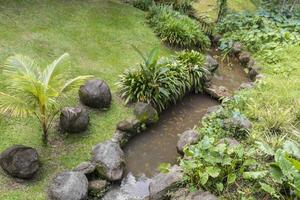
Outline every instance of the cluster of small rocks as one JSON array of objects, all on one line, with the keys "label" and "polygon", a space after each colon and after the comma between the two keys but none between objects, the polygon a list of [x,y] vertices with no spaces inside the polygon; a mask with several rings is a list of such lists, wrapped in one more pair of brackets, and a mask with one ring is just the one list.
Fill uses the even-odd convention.
[{"label": "cluster of small rocks", "polygon": [[[252,82],[243,83],[241,84],[239,89],[250,89],[254,86],[253,82],[259,80],[263,79],[263,75],[259,73],[261,71],[261,67],[258,66],[256,61],[254,60],[249,52],[244,50],[243,45],[239,42],[234,42],[231,49],[231,56],[235,58],[239,61],[241,65],[247,69],[249,78]],[[215,85],[209,82],[212,78],[211,74],[210,77],[207,81],[208,81],[205,88],[204,87],[204,91],[212,97],[219,100],[220,99],[227,98],[232,96],[229,91],[225,86]],[[206,62],[207,69],[214,69],[210,71],[212,73],[219,67],[213,68],[209,66],[218,66],[213,64],[217,63],[217,61],[212,57],[207,55]],[[212,46],[218,48],[221,36],[217,35],[212,38]]]},{"label": "cluster of small rocks", "polygon": [[248,75],[251,81],[254,81],[262,78],[262,76],[259,72],[261,69],[261,67],[257,66],[257,65],[256,61],[252,58],[250,53],[246,51],[243,50],[243,47],[241,43],[237,42],[236,41],[233,45],[232,49],[232,53],[239,61],[248,71]]}]

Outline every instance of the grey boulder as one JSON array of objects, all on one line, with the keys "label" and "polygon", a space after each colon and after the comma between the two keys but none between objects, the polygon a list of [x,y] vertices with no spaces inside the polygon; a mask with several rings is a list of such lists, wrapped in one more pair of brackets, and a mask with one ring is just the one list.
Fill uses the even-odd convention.
[{"label": "grey boulder", "polygon": [[182,154],[183,154],[183,151],[185,147],[190,145],[195,144],[198,142],[200,137],[198,133],[196,132],[198,131],[192,130],[188,130],[186,131],[181,135],[179,140],[177,144],[177,151]]},{"label": "grey boulder", "polygon": [[170,169],[168,173],[160,173],[153,177],[150,182],[149,189],[149,194],[150,192],[149,199],[152,200],[162,200],[166,197],[168,193],[177,187],[183,180],[183,173],[180,167],[176,165],[175,165],[170,168]]},{"label": "grey boulder", "polygon": [[245,89],[252,89],[254,86],[255,85],[251,82],[247,82],[249,83],[242,83],[239,88],[240,90]]},{"label": "grey boulder", "polygon": [[241,129],[248,130],[248,131],[252,128],[252,124],[247,118],[242,115],[235,115],[230,118],[224,120],[224,123],[225,127],[229,128],[233,127]]},{"label": "grey boulder", "polygon": [[60,126],[63,131],[70,133],[77,133],[86,131],[88,127],[89,120],[89,116],[87,110],[83,108],[79,107],[74,108],[72,107],[67,107],[63,109],[60,116]]},{"label": "grey boulder", "polygon": [[79,164],[73,171],[80,172],[86,175],[88,175],[94,173],[94,172],[96,168],[95,164],[91,162],[83,162]]},{"label": "grey boulder", "polygon": [[108,182],[105,180],[104,180],[98,179],[100,180],[95,180],[89,181],[88,186],[88,190],[89,196],[96,197],[98,197],[103,196],[103,195],[107,190],[109,186],[109,182]]},{"label": "grey boulder", "polygon": [[126,119],[121,121],[117,124],[117,128],[118,130],[132,133],[136,133],[140,132],[141,124],[141,122],[139,120],[135,119]]},{"label": "grey boulder", "polygon": [[240,54],[243,48],[242,49],[242,44],[239,42],[234,42],[233,47],[232,45],[232,50],[231,50],[234,55],[236,55]]},{"label": "grey boulder", "polygon": [[150,104],[141,102],[137,102],[135,105],[134,110],[134,114],[138,120],[142,123],[146,123],[144,124],[148,125],[156,123],[159,120],[158,113],[155,108],[153,108]]},{"label": "grey boulder", "polygon": [[240,144],[236,139],[232,138],[222,138],[224,139],[220,139],[218,143],[219,144],[228,144],[230,146],[238,146]]},{"label": "grey boulder", "polygon": [[216,59],[214,59],[211,55],[207,55],[206,57],[205,66],[206,69],[211,72],[214,72],[218,69],[219,65]]},{"label": "grey boulder", "polygon": [[50,186],[48,191],[48,195],[50,200],[85,200],[87,199],[88,191],[88,181],[86,177],[83,173],[79,172],[67,171],[59,174],[54,178]]},{"label": "grey boulder", "polygon": [[111,92],[109,87],[105,81],[101,80],[93,79],[95,80],[90,80],[86,82],[86,84],[81,86],[79,90],[79,94],[80,100],[84,105],[94,108],[105,108],[109,107],[112,99]]},{"label": "grey boulder", "polygon": [[14,177],[24,179],[32,179],[39,169],[39,156],[36,149],[29,147],[28,147],[21,145],[15,145],[2,152],[0,156],[0,165],[5,172]]},{"label": "grey boulder", "polygon": [[231,95],[228,89],[224,86],[211,85],[209,86],[204,88],[204,91],[211,96],[216,99],[222,99],[220,98],[230,97]]},{"label": "grey boulder", "polygon": [[185,188],[182,188],[178,190],[177,191],[172,193],[170,199],[171,200],[217,200],[217,197],[212,194],[209,192],[200,191],[190,192],[189,189]]},{"label": "grey boulder", "polygon": [[125,158],[124,153],[120,147],[120,145],[114,141],[108,140],[95,146],[92,151],[92,163],[94,163],[96,167],[96,171],[103,177],[107,180],[112,181],[117,181],[121,179],[122,179],[123,174],[125,165]]},{"label": "grey boulder", "polygon": [[251,57],[250,53],[248,52],[242,52],[239,56],[239,60],[242,65],[247,66],[250,61]]}]

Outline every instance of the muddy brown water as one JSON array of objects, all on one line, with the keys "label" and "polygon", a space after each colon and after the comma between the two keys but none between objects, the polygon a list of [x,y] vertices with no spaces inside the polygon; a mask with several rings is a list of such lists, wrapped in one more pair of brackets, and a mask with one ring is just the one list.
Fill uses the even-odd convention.
[{"label": "muddy brown water", "polygon": [[[125,147],[124,150],[126,157],[126,174],[131,173],[135,176],[140,176],[144,174],[148,177],[155,175],[158,171],[157,169],[161,163],[167,162],[168,163],[175,164],[179,155],[177,152],[176,147],[180,134],[187,130],[192,128],[198,124],[207,111],[207,108],[219,104],[219,102],[206,95],[200,94],[191,94],[181,99],[183,100],[170,107],[160,115],[160,119],[158,123],[150,127],[144,132],[138,135],[129,141]],[[213,51],[209,53],[214,56],[218,61],[220,65],[219,69],[216,72],[212,82],[217,85],[222,85],[229,89],[232,92],[238,89],[241,83],[249,81],[244,71],[242,66],[239,65],[238,61],[232,59],[229,61],[220,57],[217,52]]]}]

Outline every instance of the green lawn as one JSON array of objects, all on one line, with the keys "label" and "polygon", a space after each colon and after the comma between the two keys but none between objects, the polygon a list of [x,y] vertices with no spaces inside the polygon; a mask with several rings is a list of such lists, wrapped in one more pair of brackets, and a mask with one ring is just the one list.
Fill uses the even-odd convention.
[{"label": "green lawn", "polygon": [[[89,129],[86,134],[71,136],[60,136],[55,130],[51,130],[51,145],[46,148],[42,146],[41,137],[41,131],[35,119],[16,119],[0,116],[0,151],[14,144],[23,144],[37,148],[41,156],[42,168],[36,180],[32,182],[20,182],[10,178],[0,171],[0,199],[20,199],[24,200],[45,199],[45,191],[49,182],[53,175],[65,169],[71,169],[81,162],[89,159],[92,146],[112,136],[117,122],[131,114],[130,109],[124,106],[117,94],[116,84],[119,75],[127,68],[136,64],[140,59],[130,45],[134,45],[143,51],[147,51],[157,46],[161,49],[161,54],[166,55],[170,53],[169,49],[164,48],[146,23],[143,12],[117,1],[99,0],[70,0],[66,1],[58,0],[2,0],[0,6],[0,63],[3,64],[8,55],[23,54],[35,58],[38,63],[44,66],[65,52],[70,54],[73,75],[81,75],[90,74],[107,81],[113,92],[113,102],[111,108],[107,111],[92,111],[90,116],[91,122]],[[75,105],[77,98],[77,94],[66,104]],[[0,76],[0,83],[6,81]]]},{"label": "green lawn", "polygon": [[[211,19],[212,20],[216,20],[217,16],[217,0],[196,0],[193,6],[196,11],[197,14],[201,16],[205,16]],[[254,11],[256,8],[256,3],[253,3],[258,1],[260,0],[228,0],[228,6],[230,10],[237,11],[245,11],[243,10],[250,11]]]}]

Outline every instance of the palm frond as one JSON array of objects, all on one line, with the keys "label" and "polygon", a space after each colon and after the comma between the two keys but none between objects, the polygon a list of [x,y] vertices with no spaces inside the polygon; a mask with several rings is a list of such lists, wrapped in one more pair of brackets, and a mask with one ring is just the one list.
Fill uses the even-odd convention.
[{"label": "palm frond", "polygon": [[34,112],[28,104],[28,102],[21,98],[4,93],[0,92],[0,113],[10,115],[10,116],[25,117],[34,113]]},{"label": "palm frond", "polygon": [[35,76],[36,78],[37,73],[38,73],[36,65],[34,61],[30,58],[26,56],[20,55],[15,55],[8,58],[4,66],[3,73],[5,75],[11,77],[13,77],[18,74],[22,75]]},{"label": "palm frond", "polygon": [[87,76],[79,76],[70,80],[66,82],[62,88],[61,88],[59,93],[61,94],[64,93],[68,92],[74,89],[78,89],[83,83],[85,81],[88,79],[94,77],[90,75],[85,75]]},{"label": "palm frond", "polygon": [[42,80],[45,85],[48,85],[51,80],[56,74],[57,68],[62,60],[68,57],[69,55],[68,53],[64,53],[64,54],[59,57],[59,58],[55,60],[49,65],[47,67],[43,72],[42,77],[43,80]]}]

